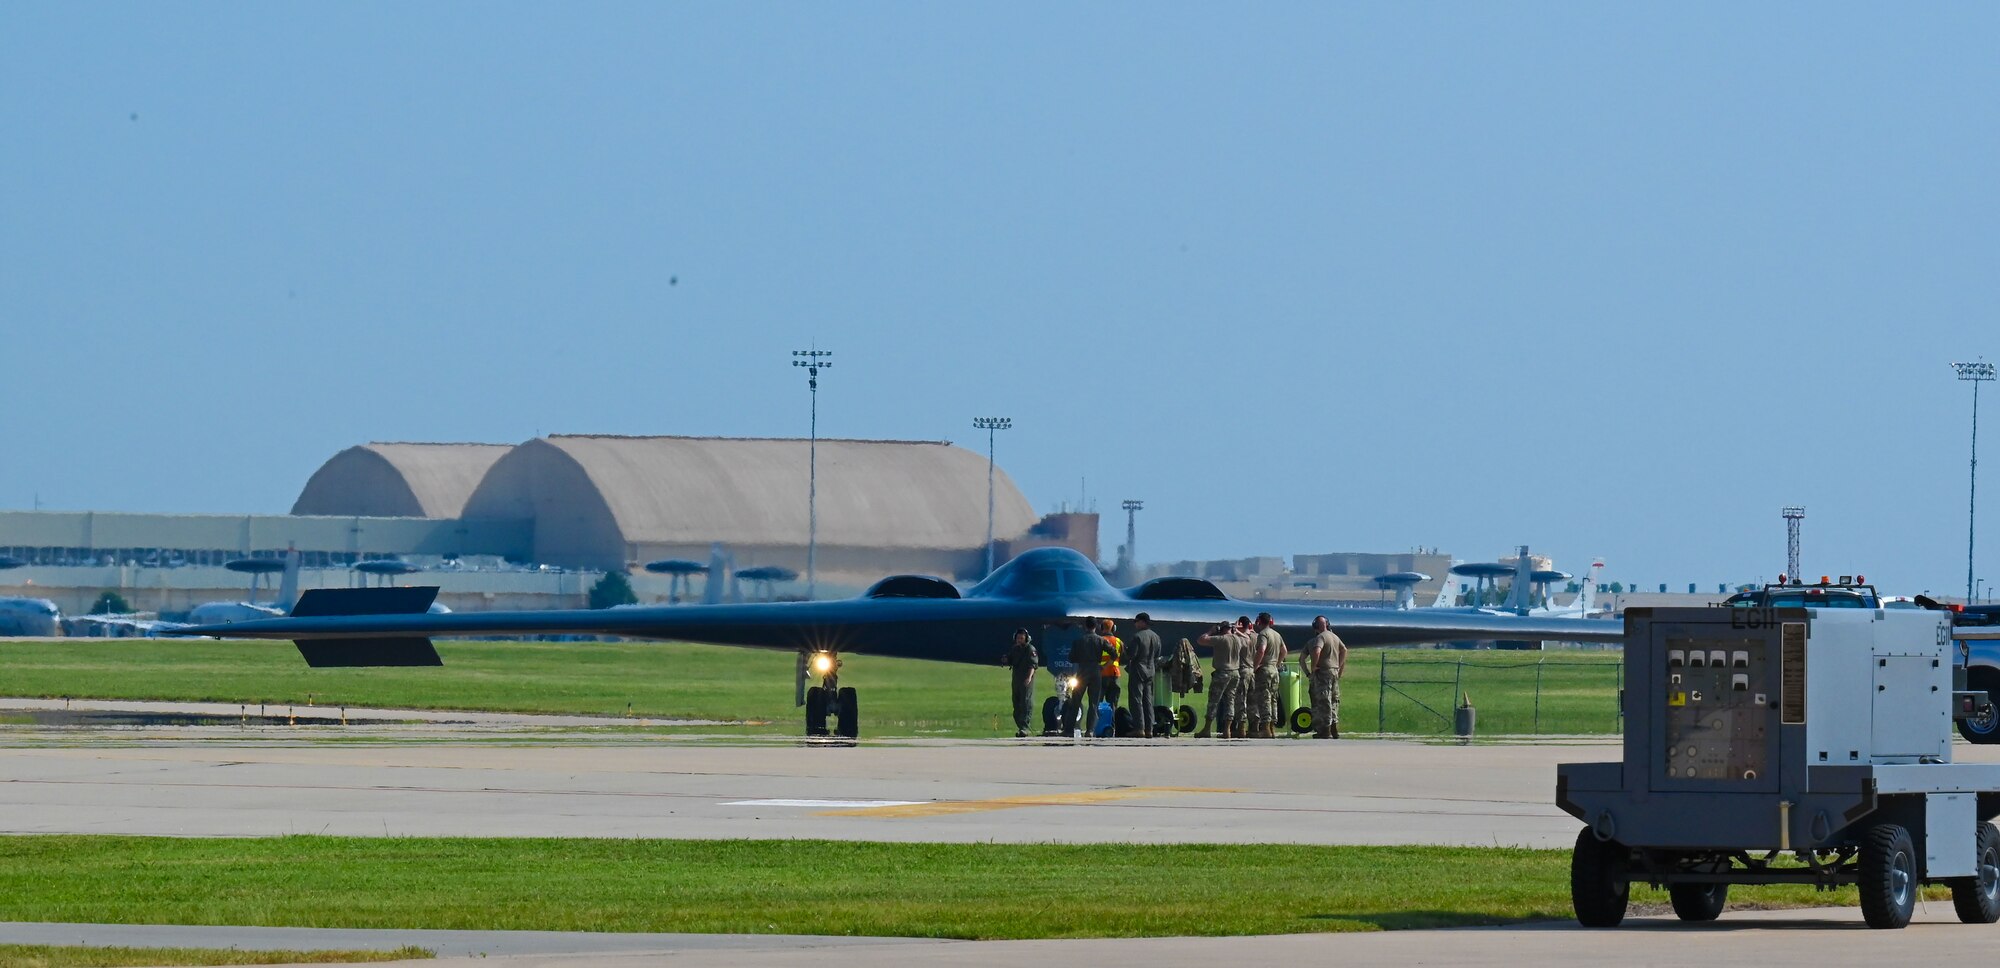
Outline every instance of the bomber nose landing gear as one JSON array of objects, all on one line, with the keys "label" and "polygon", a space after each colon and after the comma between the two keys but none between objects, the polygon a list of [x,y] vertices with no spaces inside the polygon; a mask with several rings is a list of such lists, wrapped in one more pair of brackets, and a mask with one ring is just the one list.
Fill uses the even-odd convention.
[{"label": "bomber nose landing gear", "polygon": [[[837,654],[830,651],[801,652],[798,682],[802,685],[808,675],[817,676],[821,684],[803,690],[807,736],[823,736],[836,735],[846,738],[857,738],[859,725],[857,695],[855,688],[838,686],[838,671],[842,663]],[[828,727],[829,718],[835,723],[831,732]]]}]

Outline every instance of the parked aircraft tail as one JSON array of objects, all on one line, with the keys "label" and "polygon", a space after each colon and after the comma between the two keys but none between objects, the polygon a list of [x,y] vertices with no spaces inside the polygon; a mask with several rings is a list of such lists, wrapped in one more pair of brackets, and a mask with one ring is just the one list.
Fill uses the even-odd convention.
[{"label": "parked aircraft tail", "polygon": [[711,547],[711,557],[704,587],[703,604],[722,604],[725,600],[725,588],[733,591],[735,584],[733,557],[720,542],[712,542]]},{"label": "parked aircraft tail", "polygon": [[301,562],[301,555],[295,546],[289,546],[284,557],[285,567],[282,574],[281,582],[275,606],[281,610],[291,610],[299,600],[299,582]]},{"label": "parked aircraft tail", "polygon": [[1518,557],[1514,576],[1508,597],[1502,606],[1505,610],[1519,614],[1525,614],[1533,607],[1532,594],[1534,569],[1527,545],[1518,546]]},{"label": "parked aircraft tail", "polygon": [[1459,585],[1456,577],[1449,568],[1455,567],[1462,563],[1459,559],[1453,559],[1447,569],[1437,597],[1432,606],[1437,609],[1456,606]]},{"label": "parked aircraft tail", "polygon": [[1595,594],[1599,584],[1599,578],[1605,562],[1601,559],[1595,559],[1580,583],[1579,592],[1574,604],[1580,614],[1587,616],[1595,609]]}]

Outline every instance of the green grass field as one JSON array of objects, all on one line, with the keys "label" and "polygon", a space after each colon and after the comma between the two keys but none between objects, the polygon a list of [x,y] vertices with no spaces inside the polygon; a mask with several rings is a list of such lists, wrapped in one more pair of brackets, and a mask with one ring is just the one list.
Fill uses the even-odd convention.
[{"label": "green grass field", "polygon": [[[801,716],[792,705],[793,658],[780,652],[672,643],[439,642],[443,668],[309,669],[288,642],[70,639],[41,642],[0,642],[0,696],[153,699],[261,704],[481,710],[760,721],[773,736],[796,733]],[[1609,654],[1552,653],[1541,672],[1539,731],[1536,727],[1536,653],[1391,650],[1355,650],[1343,688],[1342,721],[1350,732],[1375,731],[1384,655],[1392,685],[1383,724],[1389,732],[1448,733],[1449,721],[1424,710],[1426,706],[1448,716],[1455,683],[1478,705],[1481,733],[1615,733],[1617,657]],[[1004,669],[849,654],[842,682],[860,688],[865,734],[872,736],[995,736],[1012,734]],[[1187,699],[1201,714],[1206,696]],[[1047,696],[1049,675],[1044,671],[1038,685]]]},{"label": "green grass field", "polygon": [[189,948],[147,948],[27,945],[0,945],[0,968],[122,968],[126,966],[221,966],[287,964],[327,964],[427,959],[435,957],[435,952],[423,948],[407,947],[391,951],[337,950],[256,950]]},{"label": "green grass field", "polygon": [[[1493,924],[1569,917],[1567,851],[1492,848],[1131,845],[900,844],[863,842],[329,838],[203,839],[72,836],[0,837],[0,920],[348,927],[762,933],[984,938],[1108,937],[1354,931]],[[1853,903],[1853,891],[1818,893],[1798,886],[1734,891],[1732,905],[1774,907]],[[1635,888],[1635,904],[1664,904],[1661,893]]]}]

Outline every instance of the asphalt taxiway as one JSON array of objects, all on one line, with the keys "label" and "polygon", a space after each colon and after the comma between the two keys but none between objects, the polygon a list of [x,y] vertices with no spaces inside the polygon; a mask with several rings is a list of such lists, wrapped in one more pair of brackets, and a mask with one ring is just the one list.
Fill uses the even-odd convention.
[{"label": "asphalt taxiway", "polygon": [[292,834],[652,837],[657,838],[824,838],[898,841],[1113,842],[1254,842],[1566,846],[1577,826],[1551,804],[1555,763],[1615,756],[1612,745],[1446,747],[1410,741],[867,741],[851,744],[771,740],[607,737],[536,741],[532,734],[496,732],[488,721],[476,728],[451,725],[74,730],[8,729],[0,749],[0,832],[231,836]]}]

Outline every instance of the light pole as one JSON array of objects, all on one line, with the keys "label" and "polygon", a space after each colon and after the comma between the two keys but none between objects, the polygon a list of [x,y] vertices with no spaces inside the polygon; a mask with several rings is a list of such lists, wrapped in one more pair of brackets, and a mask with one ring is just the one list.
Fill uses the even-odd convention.
[{"label": "light pole", "polygon": [[1989,382],[1995,380],[1995,367],[1993,363],[1981,362],[1956,362],[1952,364],[1959,380],[1973,383],[1969,498],[1968,509],[1968,566],[1966,592],[1968,601],[1972,600],[1974,589],[1974,524],[1976,513],[1977,421],[1978,387],[1981,382]]},{"label": "light pole", "polygon": [[988,515],[988,523],[985,546],[985,574],[990,575],[994,569],[994,532],[995,504],[994,473],[995,436],[999,430],[1011,429],[1011,417],[974,417],[973,422],[974,428],[987,430],[989,434]]},{"label": "light pole", "polygon": [[815,348],[804,351],[793,351],[792,365],[808,369],[811,400],[809,451],[809,536],[807,566],[807,601],[815,598],[816,580],[816,405],[817,379],[821,369],[831,369],[830,351],[819,351]]},{"label": "light pole", "polygon": [[1125,545],[1124,564],[1126,572],[1125,578],[1130,581],[1136,573],[1136,513],[1144,507],[1143,501],[1131,499],[1121,501],[1121,508],[1127,512],[1127,539]]}]

